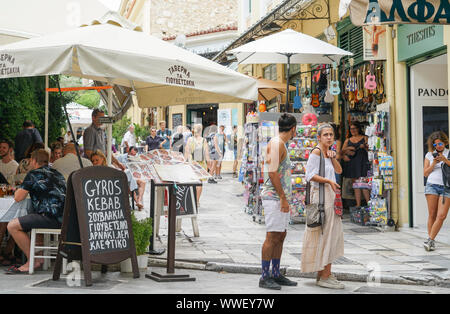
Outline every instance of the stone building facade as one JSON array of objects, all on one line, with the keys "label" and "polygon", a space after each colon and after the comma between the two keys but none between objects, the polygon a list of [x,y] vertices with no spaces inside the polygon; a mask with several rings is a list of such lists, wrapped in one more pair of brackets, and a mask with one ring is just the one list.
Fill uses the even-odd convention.
[{"label": "stone building facade", "polygon": [[202,0],[123,0],[119,12],[128,19],[141,26],[151,34],[161,38],[175,36],[182,34],[188,34],[195,33],[217,28],[224,28],[238,24],[239,10],[239,0],[210,0],[206,1]]}]

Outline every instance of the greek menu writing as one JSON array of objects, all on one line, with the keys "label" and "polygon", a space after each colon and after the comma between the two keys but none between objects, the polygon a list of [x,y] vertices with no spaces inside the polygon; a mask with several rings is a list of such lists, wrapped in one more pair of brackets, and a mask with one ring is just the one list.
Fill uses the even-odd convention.
[{"label": "greek menu writing", "polygon": [[124,186],[119,178],[97,179],[90,178],[83,181],[83,195],[87,218],[89,248],[91,253],[101,253],[106,251],[129,250],[129,227],[126,219],[125,210],[123,199],[126,195],[126,191],[124,191]]}]

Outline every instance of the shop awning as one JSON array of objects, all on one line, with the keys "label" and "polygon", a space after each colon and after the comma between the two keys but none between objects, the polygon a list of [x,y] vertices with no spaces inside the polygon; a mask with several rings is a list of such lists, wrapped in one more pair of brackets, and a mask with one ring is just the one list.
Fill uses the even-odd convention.
[{"label": "shop awning", "polygon": [[[406,24],[410,23],[415,24],[450,24],[450,10],[448,0],[424,0],[420,1],[414,0],[378,0],[374,1],[364,0],[351,0],[349,7],[351,20],[354,25],[359,26],[371,24]],[[341,0],[341,5],[344,7],[350,0]]]}]

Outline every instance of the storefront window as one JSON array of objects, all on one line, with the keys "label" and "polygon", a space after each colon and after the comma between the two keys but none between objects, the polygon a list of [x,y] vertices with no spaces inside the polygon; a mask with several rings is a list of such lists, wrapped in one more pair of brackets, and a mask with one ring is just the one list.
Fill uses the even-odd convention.
[{"label": "storefront window", "polygon": [[267,79],[275,81],[277,80],[277,68],[276,64],[272,64],[264,68],[264,78]]}]

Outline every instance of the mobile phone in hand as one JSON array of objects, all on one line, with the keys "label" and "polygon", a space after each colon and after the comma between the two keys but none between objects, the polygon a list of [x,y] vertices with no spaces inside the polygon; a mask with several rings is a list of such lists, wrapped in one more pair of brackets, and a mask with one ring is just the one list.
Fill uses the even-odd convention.
[{"label": "mobile phone in hand", "polygon": [[437,158],[439,155],[439,153],[437,152],[435,152],[432,154],[433,158]]}]

